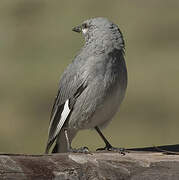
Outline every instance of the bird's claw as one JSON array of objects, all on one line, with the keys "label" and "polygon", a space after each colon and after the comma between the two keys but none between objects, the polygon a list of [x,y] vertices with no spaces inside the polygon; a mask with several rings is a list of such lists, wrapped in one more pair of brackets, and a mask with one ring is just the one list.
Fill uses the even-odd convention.
[{"label": "bird's claw", "polygon": [[118,148],[110,146],[106,146],[103,148],[99,148],[95,150],[98,151],[108,151],[117,152],[123,155],[125,155],[125,152],[127,152],[125,148]]},{"label": "bird's claw", "polygon": [[88,148],[89,147],[82,147],[77,149],[75,148],[71,148],[68,150],[69,152],[78,153],[91,154],[91,153]]}]

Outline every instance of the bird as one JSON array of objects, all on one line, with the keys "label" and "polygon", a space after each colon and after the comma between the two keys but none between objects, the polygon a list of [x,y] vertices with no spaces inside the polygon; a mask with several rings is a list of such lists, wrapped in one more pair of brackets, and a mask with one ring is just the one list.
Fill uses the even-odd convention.
[{"label": "bird", "polygon": [[82,153],[90,152],[87,147],[73,148],[71,144],[73,139],[80,130],[87,129],[95,129],[105,143],[105,147],[97,149],[99,150],[106,150],[111,151],[121,149],[113,147],[102,133],[101,129],[106,127],[118,110],[124,98],[127,86],[127,70],[125,60],[125,42],[121,31],[118,26],[111,21],[104,17],[95,17],[84,21],[80,25],[76,26],[72,29],[75,32],[81,33],[85,41],[84,45],[79,52],[65,70],[60,79],[58,92],[53,105],[51,113],[48,134],[48,139],[45,152],[47,155],[53,146],[51,153],[77,152]]}]

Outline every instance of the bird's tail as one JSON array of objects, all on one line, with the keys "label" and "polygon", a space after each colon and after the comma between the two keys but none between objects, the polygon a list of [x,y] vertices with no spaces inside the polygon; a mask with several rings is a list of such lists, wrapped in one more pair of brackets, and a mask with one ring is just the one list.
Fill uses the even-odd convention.
[{"label": "bird's tail", "polygon": [[52,151],[52,153],[58,153],[59,151],[59,145],[56,143]]},{"label": "bird's tail", "polygon": [[[68,152],[68,146],[64,131],[64,129],[61,129],[61,130],[58,136],[57,137],[57,138],[52,141],[48,142],[46,147],[45,154],[48,154],[50,149],[56,139],[56,141],[55,143],[56,143],[52,151],[52,153],[63,153]],[[77,133],[77,131],[71,130],[69,131],[68,132],[68,137],[70,142],[70,146],[73,139]]]},{"label": "bird's tail", "polygon": [[48,154],[50,149],[53,144],[55,140],[56,139],[49,141],[48,141],[46,146],[45,153],[46,154]]}]

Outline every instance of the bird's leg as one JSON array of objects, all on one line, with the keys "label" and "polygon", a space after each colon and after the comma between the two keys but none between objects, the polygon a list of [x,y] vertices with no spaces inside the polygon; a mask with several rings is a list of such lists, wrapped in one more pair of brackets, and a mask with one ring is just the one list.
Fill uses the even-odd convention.
[{"label": "bird's leg", "polygon": [[71,142],[69,141],[67,129],[64,130],[64,131],[67,144],[67,150],[68,152],[81,153],[90,153],[89,149],[86,147],[82,147],[78,149],[72,148],[71,146]]},{"label": "bird's leg", "polygon": [[113,147],[105,137],[97,126],[96,125],[95,129],[100,136],[103,140],[105,144],[105,147],[103,148],[98,148],[97,151],[104,150],[112,151],[116,152],[120,152],[121,154],[125,155],[125,149],[123,148],[119,148]]},{"label": "bird's leg", "polygon": [[98,133],[104,142],[106,146],[104,147],[106,148],[99,148],[102,149],[108,149],[112,147],[112,146],[102,133],[98,127],[96,125],[95,129]]}]

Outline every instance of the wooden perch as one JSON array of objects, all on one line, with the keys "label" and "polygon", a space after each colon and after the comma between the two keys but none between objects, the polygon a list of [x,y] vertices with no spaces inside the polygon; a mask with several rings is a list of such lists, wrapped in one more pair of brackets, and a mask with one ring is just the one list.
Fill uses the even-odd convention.
[{"label": "wooden perch", "polygon": [[105,153],[101,153],[85,154],[80,154],[70,153],[47,155],[26,155],[4,154],[0,154],[0,179],[4,179],[9,180],[9,179],[26,180],[41,180],[45,179],[50,180],[52,179],[57,180],[99,180],[165,180],[179,180],[179,155],[165,155],[161,153],[157,152],[134,152],[126,153],[126,155],[122,155],[118,153]]}]

